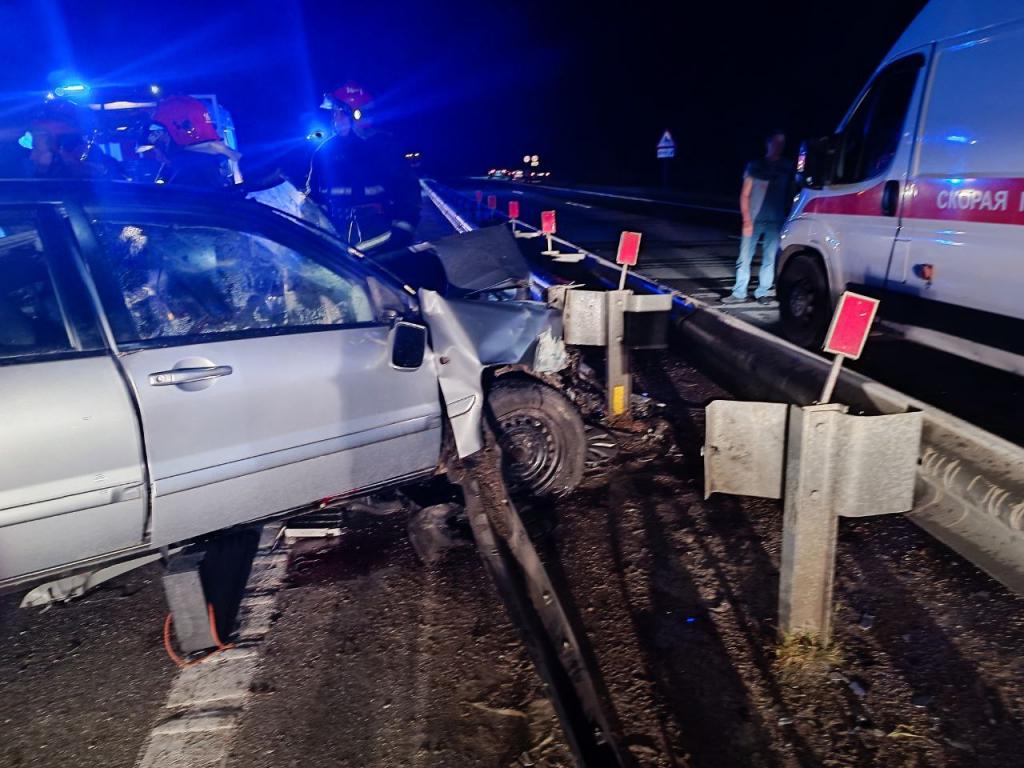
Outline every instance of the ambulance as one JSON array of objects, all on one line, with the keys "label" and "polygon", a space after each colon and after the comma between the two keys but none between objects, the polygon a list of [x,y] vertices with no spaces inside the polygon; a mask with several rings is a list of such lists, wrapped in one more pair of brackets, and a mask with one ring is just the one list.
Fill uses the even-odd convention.
[{"label": "ambulance", "polygon": [[847,288],[881,298],[880,315],[883,328],[906,339],[1024,376],[1024,4],[1018,0],[932,0],[906,30],[854,103],[835,135],[803,144],[797,166],[802,188],[781,238],[777,288],[783,334],[793,342],[809,348],[820,346],[838,295]]}]

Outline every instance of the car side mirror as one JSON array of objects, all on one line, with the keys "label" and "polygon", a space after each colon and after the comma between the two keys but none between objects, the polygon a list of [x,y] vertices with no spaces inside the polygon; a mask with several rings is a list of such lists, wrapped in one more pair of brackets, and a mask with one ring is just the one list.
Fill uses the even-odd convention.
[{"label": "car side mirror", "polygon": [[391,354],[391,363],[394,368],[406,371],[417,370],[422,366],[427,344],[427,328],[418,324],[402,321],[395,323],[390,332]]},{"label": "car side mirror", "polygon": [[796,166],[796,177],[798,186],[802,188],[821,189],[828,183],[831,170],[831,162],[836,144],[834,137],[825,137],[814,140],[805,140],[801,145]]}]

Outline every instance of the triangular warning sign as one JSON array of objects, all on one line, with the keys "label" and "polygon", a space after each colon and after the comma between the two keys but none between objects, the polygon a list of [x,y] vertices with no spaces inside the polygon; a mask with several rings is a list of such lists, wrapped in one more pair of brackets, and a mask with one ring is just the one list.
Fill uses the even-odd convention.
[{"label": "triangular warning sign", "polygon": [[675,143],[669,131],[667,129],[663,135],[657,146],[658,149],[671,149],[675,148]]}]

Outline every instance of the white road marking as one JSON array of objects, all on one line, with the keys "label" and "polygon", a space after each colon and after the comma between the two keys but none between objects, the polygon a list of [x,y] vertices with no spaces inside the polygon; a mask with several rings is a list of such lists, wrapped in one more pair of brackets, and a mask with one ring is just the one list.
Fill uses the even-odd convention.
[{"label": "white road marking", "polygon": [[580,208],[585,209],[592,209],[593,206],[588,205],[580,203],[573,201],[566,201],[566,205]]}]

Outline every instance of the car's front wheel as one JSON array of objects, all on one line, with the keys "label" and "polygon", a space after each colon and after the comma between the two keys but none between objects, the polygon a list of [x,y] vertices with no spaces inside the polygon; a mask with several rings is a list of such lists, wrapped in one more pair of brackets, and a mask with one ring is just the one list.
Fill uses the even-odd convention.
[{"label": "car's front wheel", "polygon": [[556,390],[540,382],[522,379],[497,382],[488,395],[488,401],[494,416],[498,442],[502,451],[503,473],[512,493],[540,496],[556,496],[569,492],[582,481],[586,458],[587,442],[582,419],[573,404]]}]

